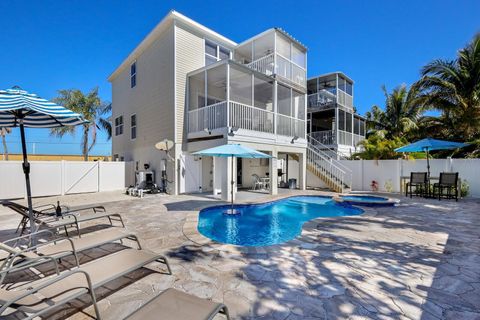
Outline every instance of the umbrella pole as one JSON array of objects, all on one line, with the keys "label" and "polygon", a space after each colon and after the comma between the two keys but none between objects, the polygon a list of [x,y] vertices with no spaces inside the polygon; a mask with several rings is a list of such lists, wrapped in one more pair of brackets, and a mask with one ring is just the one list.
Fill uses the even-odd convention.
[{"label": "umbrella pole", "polygon": [[427,147],[426,151],[427,161],[427,177],[429,180],[430,176],[430,169],[429,156],[429,152]]},{"label": "umbrella pole", "polygon": [[[30,226],[30,233],[34,233],[36,228],[33,213],[33,209],[31,192],[30,179],[29,175],[30,171],[30,165],[28,161],[25,135],[25,131],[23,122],[23,118],[19,119],[19,123],[21,138],[23,158],[23,163],[22,165],[25,176],[26,188],[27,196],[27,200],[29,212]],[[35,246],[33,236],[31,239],[31,244]]]},{"label": "umbrella pole", "polygon": [[234,194],[234,181],[233,176],[234,172],[234,158],[232,154],[231,161],[231,214],[233,214]]}]

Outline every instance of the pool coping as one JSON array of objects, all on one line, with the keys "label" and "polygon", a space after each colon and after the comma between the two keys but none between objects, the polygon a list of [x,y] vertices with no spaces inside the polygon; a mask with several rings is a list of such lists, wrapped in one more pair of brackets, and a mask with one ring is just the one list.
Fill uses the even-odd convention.
[{"label": "pool coping", "polygon": [[[306,222],[302,226],[302,231],[297,237],[284,243],[267,246],[242,246],[230,244],[226,244],[218,242],[206,237],[199,232],[197,228],[199,218],[199,214],[201,210],[212,207],[221,207],[225,204],[209,206],[196,211],[188,213],[182,228],[182,231],[185,237],[196,245],[201,246],[209,250],[216,250],[236,254],[258,255],[265,254],[272,252],[278,252],[279,248],[286,249],[293,249],[297,248],[306,249],[313,249],[320,244],[302,240],[312,230],[316,229],[318,223],[333,219],[351,219],[360,218],[366,216],[376,216],[378,212],[375,207],[355,207],[364,211],[362,214],[349,216],[333,217],[323,217],[315,218]],[[301,196],[317,196],[334,198],[336,194],[317,194],[306,193],[304,194],[288,195],[251,203],[238,203],[238,205],[242,205],[265,204],[287,198]]]}]

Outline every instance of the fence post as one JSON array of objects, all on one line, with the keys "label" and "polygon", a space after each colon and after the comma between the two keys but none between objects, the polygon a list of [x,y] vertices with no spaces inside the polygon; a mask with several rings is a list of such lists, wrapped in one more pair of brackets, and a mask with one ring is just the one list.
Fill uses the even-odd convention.
[{"label": "fence post", "polygon": [[65,175],[66,177],[65,168],[65,160],[61,160],[61,194],[62,196],[65,195]]},{"label": "fence post", "polygon": [[100,173],[101,167],[101,161],[97,161],[97,192],[100,192],[100,182],[101,178],[99,177],[101,177]]}]

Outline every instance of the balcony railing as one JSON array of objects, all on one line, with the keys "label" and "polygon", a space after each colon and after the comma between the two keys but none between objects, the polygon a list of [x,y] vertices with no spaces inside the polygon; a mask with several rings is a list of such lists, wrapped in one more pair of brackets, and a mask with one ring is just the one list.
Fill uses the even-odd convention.
[{"label": "balcony railing", "polygon": [[197,132],[207,130],[212,130],[220,128],[225,127],[227,122],[227,101],[224,101],[194,110],[188,112],[188,133]]},{"label": "balcony railing", "polygon": [[318,141],[324,145],[331,145],[336,144],[335,133],[333,130],[324,130],[326,131],[321,131],[311,132],[310,135],[316,141]]},{"label": "balcony railing", "polygon": [[297,137],[301,138],[305,138],[305,121],[291,117],[279,114],[277,114],[277,134],[287,136]]},{"label": "balcony railing", "polygon": [[310,135],[311,137],[325,145],[334,145],[336,144],[350,146],[356,146],[361,141],[366,138],[360,135],[355,134],[341,130],[338,130],[338,141],[334,130],[326,130],[322,131],[311,132]]},{"label": "balcony railing", "polygon": [[327,108],[331,106],[336,103],[336,95],[324,89],[323,89],[319,91],[319,92],[308,95],[307,99],[308,103],[308,108],[315,108],[322,109]]},{"label": "balcony railing", "polygon": [[341,90],[337,90],[337,103],[341,105],[348,108],[353,108],[353,97],[350,95],[346,93]]},{"label": "balcony railing", "polygon": [[[227,100],[198,109],[188,111],[188,133],[194,133],[228,127],[234,127],[247,130],[271,134],[275,134],[275,113],[270,111],[231,101],[227,105]],[[292,137],[305,138],[305,121],[284,115],[277,114],[277,134]]]},{"label": "balcony railing", "polygon": [[230,105],[230,120],[229,122],[231,127],[235,127],[259,132],[270,133],[274,133],[274,113],[269,111],[247,105],[231,101],[229,105]]},{"label": "balcony railing", "polygon": [[302,68],[284,57],[278,54],[271,53],[267,55],[247,64],[248,67],[252,69],[267,75],[271,75],[275,74],[296,84],[306,87],[306,71]]},{"label": "balcony railing", "polygon": [[246,65],[252,69],[267,75],[273,75],[274,71],[274,55],[275,54],[271,53],[252,62]]}]

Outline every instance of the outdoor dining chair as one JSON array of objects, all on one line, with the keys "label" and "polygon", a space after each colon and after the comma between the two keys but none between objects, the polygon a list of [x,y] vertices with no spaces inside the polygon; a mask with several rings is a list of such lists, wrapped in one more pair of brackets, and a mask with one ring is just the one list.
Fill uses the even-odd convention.
[{"label": "outdoor dining chair", "polygon": [[427,195],[428,189],[428,183],[427,172],[411,172],[410,177],[410,181],[406,183],[405,194],[405,196],[411,195],[410,196],[412,199],[413,193],[423,196]]},{"label": "outdoor dining chair", "polygon": [[433,184],[433,196],[436,197],[438,192],[438,199],[441,200],[442,196],[449,199],[454,198],[457,202],[459,193],[458,188],[459,175],[458,172],[454,173],[446,172],[441,172],[438,183]]}]

